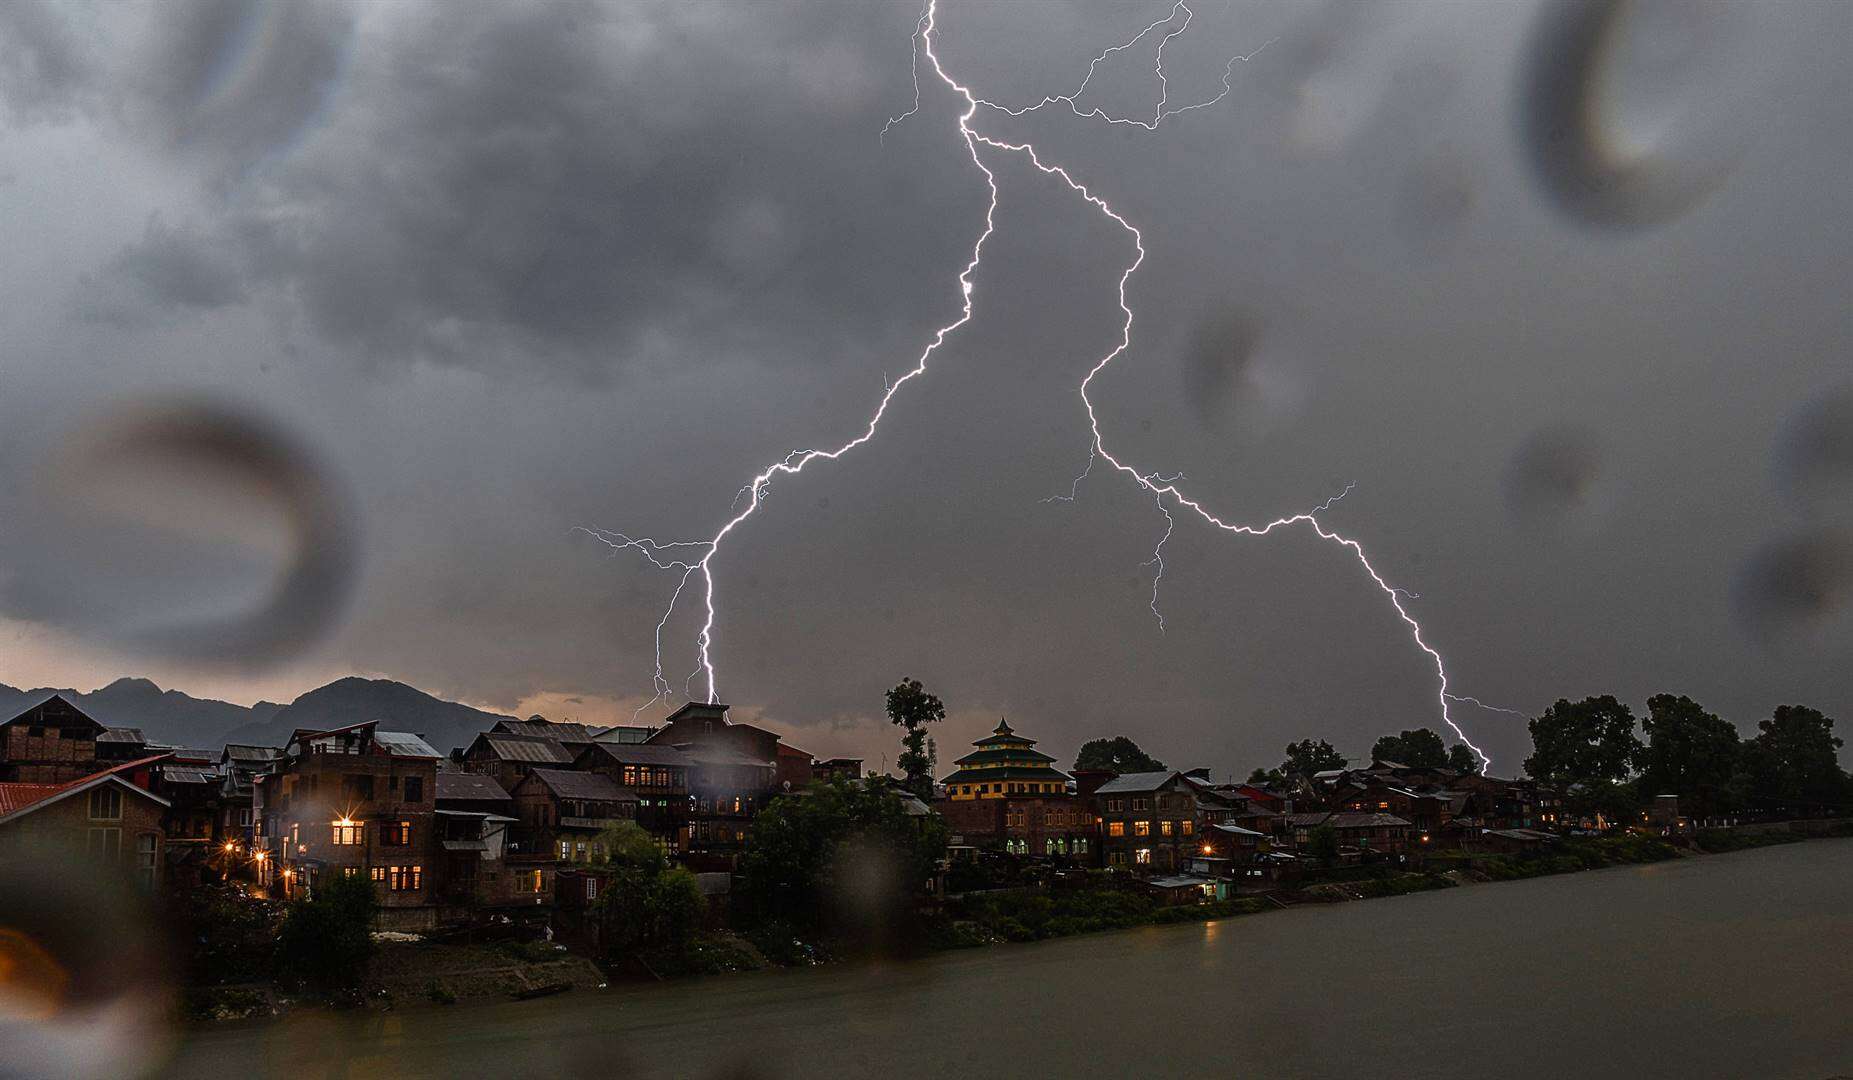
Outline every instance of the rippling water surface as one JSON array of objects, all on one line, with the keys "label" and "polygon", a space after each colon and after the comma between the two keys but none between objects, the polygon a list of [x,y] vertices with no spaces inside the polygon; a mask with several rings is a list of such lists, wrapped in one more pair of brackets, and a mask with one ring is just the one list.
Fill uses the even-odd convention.
[{"label": "rippling water surface", "polygon": [[967,952],[876,972],[825,969],[758,974],[505,1004],[435,1008],[212,1030],[195,1038],[177,1065],[177,1075],[337,1076],[1054,1077],[1833,1077],[1853,1070],[1853,840],[1829,840],[1734,854],[1229,920]]}]

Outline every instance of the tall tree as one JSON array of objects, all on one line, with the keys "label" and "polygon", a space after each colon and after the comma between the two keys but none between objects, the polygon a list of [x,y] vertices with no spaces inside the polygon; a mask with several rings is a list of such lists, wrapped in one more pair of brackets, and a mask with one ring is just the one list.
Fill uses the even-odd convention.
[{"label": "tall tree", "polygon": [[1529,724],[1535,752],[1523,764],[1531,777],[1563,789],[1566,808],[1574,815],[1616,822],[1633,813],[1641,801],[1630,775],[1644,748],[1635,732],[1635,718],[1627,705],[1606,694],[1574,703],[1561,699]]},{"label": "tall tree", "polygon": [[1386,735],[1378,739],[1372,748],[1371,755],[1374,762],[1393,762],[1415,768],[1436,768],[1448,765],[1448,752],[1440,736],[1429,728],[1406,730],[1395,736]]},{"label": "tall tree", "polygon": [[1763,799],[1785,803],[1830,804],[1849,800],[1848,777],[1838,764],[1838,751],[1844,741],[1831,733],[1835,721],[1814,708],[1797,705],[1778,706],[1769,720],[1759,721],[1759,734],[1752,740],[1760,762],[1757,794]]},{"label": "tall tree", "polygon": [[1078,769],[1092,769],[1109,770],[1119,774],[1162,771],[1166,769],[1165,764],[1146,753],[1129,737],[1117,736],[1110,739],[1096,739],[1083,744],[1076,756],[1074,767]]},{"label": "tall tree", "polygon": [[1465,775],[1478,775],[1482,766],[1480,758],[1465,743],[1456,743],[1448,750],[1447,765]]},{"label": "tall tree", "polygon": [[932,799],[932,760],[927,751],[927,724],[944,720],[945,710],[939,698],[925,691],[920,681],[906,677],[886,694],[887,712],[892,722],[903,729],[903,750],[896,762],[903,772],[903,784],[913,793],[923,799]]},{"label": "tall tree", "polygon": [[1740,759],[1740,735],[1734,726],[1687,697],[1662,693],[1647,700],[1648,714],[1641,723],[1648,740],[1640,757],[1642,795],[1674,794],[1680,796],[1684,812],[1704,816],[1728,808],[1732,801],[1731,784]]},{"label": "tall tree", "polygon": [[1309,738],[1288,745],[1285,749],[1286,757],[1279,769],[1283,775],[1305,777],[1318,772],[1345,768],[1349,761],[1324,740],[1315,741]]}]

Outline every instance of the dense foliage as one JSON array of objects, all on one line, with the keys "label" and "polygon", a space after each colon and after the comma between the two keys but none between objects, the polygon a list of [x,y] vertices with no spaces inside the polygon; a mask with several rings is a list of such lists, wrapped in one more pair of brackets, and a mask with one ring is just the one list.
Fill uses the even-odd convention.
[{"label": "dense foliage", "polygon": [[358,990],[364,980],[374,947],[371,933],[378,904],[372,883],[360,875],[332,874],[315,888],[312,897],[291,902],[278,933],[278,958],[283,980],[325,995],[344,995]]},{"label": "dense foliage", "polygon": [[1374,762],[1393,762],[1413,768],[1436,768],[1448,765],[1448,752],[1440,736],[1429,728],[1402,731],[1399,735],[1380,737],[1373,746],[1371,756]]},{"label": "dense foliage", "polygon": [[1285,749],[1285,758],[1280,766],[1271,770],[1256,769],[1249,779],[1250,783],[1275,786],[1283,785],[1293,780],[1308,778],[1318,772],[1345,768],[1349,761],[1327,741],[1308,738],[1288,745]]},{"label": "dense foliage", "polygon": [[1131,773],[1163,771],[1167,768],[1164,763],[1146,753],[1128,736],[1090,740],[1082,745],[1075,758],[1074,768],[1080,770],[1108,770],[1122,775]]},{"label": "dense foliage", "polygon": [[1650,797],[1659,793],[1679,795],[1685,812],[1703,816],[1733,808],[1732,782],[1739,766],[1741,743],[1737,728],[1687,697],[1661,693],[1648,700],[1648,714],[1641,722],[1648,739],[1640,756],[1642,795]]},{"label": "dense foliage", "polygon": [[751,844],[740,860],[740,893],[754,919],[777,919],[807,929],[838,929],[853,924],[906,918],[935,871],[947,840],[947,826],[937,815],[914,816],[898,793],[876,778],[860,783],[841,781],[814,784],[800,795],[777,799],[754,818]]},{"label": "dense foliage", "polygon": [[633,822],[622,822],[604,830],[597,839],[603,854],[601,864],[611,872],[594,906],[604,925],[607,948],[620,951],[645,951],[675,956],[687,947],[701,923],[705,902],[694,875],[681,868],[670,868],[660,848],[647,832]]}]

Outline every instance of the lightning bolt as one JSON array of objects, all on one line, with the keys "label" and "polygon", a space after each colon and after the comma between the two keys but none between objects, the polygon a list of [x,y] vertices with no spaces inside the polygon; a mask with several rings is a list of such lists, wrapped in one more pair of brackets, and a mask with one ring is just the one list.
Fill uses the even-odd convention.
[{"label": "lightning bolt", "polygon": [[[1025,158],[1036,170],[1062,184],[1126,233],[1135,254],[1119,273],[1116,298],[1123,317],[1118,342],[1091,367],[1078,388],[1092,435],[1088,461],[1067,495],[1044,500],[1073,502],[1080,486],[1100,460],[1130,479],[1151,496],[1168,523],[1148,565],[1155,566],[1151,608],[1163,630],[1163,617],[1156,600],[1163,573],[1163,549],[1175,530],[1173,511],[1184,511],[1222,532],[1257,537],[1303,525],[1321,539],[1346,549],[1387,599],[1417,645],[1433,664],[1439,685],[1437,699],[1444,723],[1490,768],[1491,760],[1456,724],[1447,706],[1458,697],[1451,692],[1444,661],[1402,601],[1413,594],[1387,583],[1359,542],[1328,527],[1318,518],[1351,488],[1317,507],[1257,525],[1226,521],[1178,487],[1183,476],[1143,471],[1123,461],[1108,448],[1091,391],[1095,378],[1130,348],[1134,314],[1127,295],[1129,283],[1147,256],[1141,231],[1061,165],[1045,162],[1034,145],[982,134],[972,124],[981,109],[1018,118],[1054,104],[1065,104],[1079,117],[1155,130],[1167,119],[1217,103],[1229,94],[1234,65],[1258,55],[1272,40],[1253,53],[1232,57],[1225,66],[1221,92],[1203,101],[1171,108],[1163,55],[1167,46],[1187,29],[1194,14],[1183,0],[1177,0],[1166,16],[1095,57],[1079,87],[1070,94],[1050,96],[1029,106],[1011,107],[982,98],[948,72],[935,48],[939,0],[928,0],[914,27],[913,106],[883,126],[881,137],[920,111],[919,60],[923,55],[936,77],[965,103],[956,123],[972,163],[984,176],[989,195],[982,228],[959,278],[961,314],[936,331],[910,370],[888,385],[862,432],[833,450],[796,450],[757,473],[736,498],[734,515],[708,540],[664,543],[601,530],[585,530],[617,551],[637,550],[656,568],[681,573],[677,589],[657,626],[656,701],[668,691],[662,671],[660,639],[687,582],[697,573],[702,579],[705,617],[697,637],[698,667],[691,679],[705,672],[709,702],[718,701],[717,678],[712,656],[716,610],[713,561],[730,535],[763,505],[768,485],[779,475],[796,475],[815,460],[835,460],[873,439],[880,423],[903,386],[926,373],[930,360],[947,338],[973,318],[973,277],[994,227],[1000,188],[979,147]],[[1102,62],[1176,21],[1158,42],[1155,68],[1161,91],[1151,119],[1114,116],[1095,106],[1084,110],[1078,103]],[[665,554],[685,548],[700,556],[692,561]]]}]

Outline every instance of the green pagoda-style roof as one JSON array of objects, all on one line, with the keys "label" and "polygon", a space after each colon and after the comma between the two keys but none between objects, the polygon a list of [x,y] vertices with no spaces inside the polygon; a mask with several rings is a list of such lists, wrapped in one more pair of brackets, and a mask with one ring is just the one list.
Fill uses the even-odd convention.
[{"label": "green pagoda-style roof", "polygon": [[975,751],[956,760],[955,764],[962,767],[982,766],[996,764],[1029,764],[1033,762],[1052,763],[1055,759],[1048,755],[1026,748],[1004,748],[994,747]]},{"label": "green pagoda-style roof", "polygon": [[1008,766],[976,769],[961,768],[941,782],[948,785],[959,784],[977,784],[1011,780],[1026,780],[1061,783],[1065,784],[1070,778],[1065,774],[1050,767]]}]

